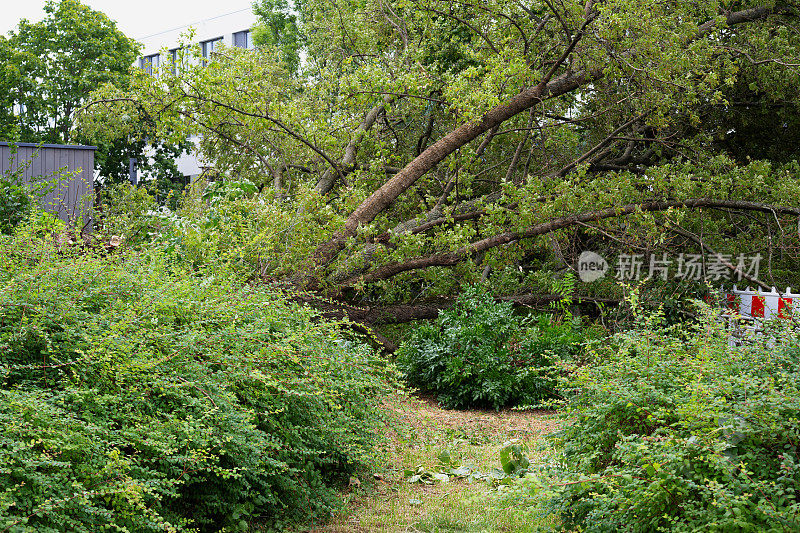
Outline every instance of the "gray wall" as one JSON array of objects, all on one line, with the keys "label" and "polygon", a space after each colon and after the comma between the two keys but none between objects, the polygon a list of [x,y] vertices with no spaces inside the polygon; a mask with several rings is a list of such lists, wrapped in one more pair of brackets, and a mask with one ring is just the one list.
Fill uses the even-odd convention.
[{"label": "gray wall", "polygon": [[[0,142],[0,174],[5,176],[18,169],[23,168],[22,177],[24,182],[39,181],[43,177],[46,182],[54,184],[54,189],[43,197],[42,202],[46,210],[55,213],[67,223],[75,222],[79,229],[89,222],[94,194],[94,153],[95,147],[66,145],[39,145],[28,143],[16,143],[17,151],[12,156],[12,146],[4,142]],[[73,174],[61,175],[64,170]]]}]

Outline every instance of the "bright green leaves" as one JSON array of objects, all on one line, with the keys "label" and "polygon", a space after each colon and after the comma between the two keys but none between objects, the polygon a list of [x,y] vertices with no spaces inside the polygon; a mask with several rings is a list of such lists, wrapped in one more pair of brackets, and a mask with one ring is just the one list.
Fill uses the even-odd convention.
[{"label": "bright green leaves", "polygon": [[599,347],[596,360],[577,372],[569,403],[576,422],[555,438],[559,451],[545,471],[560,481],[553,486],[540,486],[540,495],[549,497],[548,508],[562,519],[564,529],[610,530],[621,528],[685,530],[714,529],[761,530],[798,528],[798,500],[784,496],[795,491],[800,477],[794,445],[798,434],[797,330],[785,321],[767,327],[771,332],[746,346],[732,348],[714,313],[704,307],[695,325],[667,326],[661,315],[640,317],[636,328],[616,336],[604,347]]},{"label": "bright green leaves", "polygon": [[[536,326],[514,316],[509,302],[496,303],[486,289],[476,286],[466,290],[452,308],[442,311],[435,325],[426,324],[417,328],[409,340],[402,345],[398,353],[398,366],[405,372],[410,384],[437,394],[439,401],[447,408],[486,406],[497,409],[510,405],[532,405],[555,395],[558,358],[568,359],[582,350],[580,336],[567,324],[557,324],[543,318]],[[519,461],[513,448],[506,457],[506,461]]]},{"label": "bright green leaves", "polygon": [[303,2],[298,2],[299,5],[292,5],[286,0],[261,0],[253,4],[253,12],[259,18],[259,22],[253,29],[253,38],[255,46],[263,46],[279,50],[281,58],[289,72],[296,73],[300,65],[300,53],[303,40],[298,24],[298,16],[294,11],[300,9],[302,18]]},{"label": "bright green leaves", "polygon": [[224,268],[196,270],[155,248],[102,257],[23,238],[3,237],[0,243],[0,439],[0,528],[15,531],[70,531],[92,533],[103,527],[127,531],[244,530],[243,522],[257,521],[281,531],[293,520],[324,517],[341,504],[335,492],[338,480],[371,460],[382,427],[381,400],[393,388],[387,364],[339,325],[323,321],[306,307],[289,303],[283,294],[245,283]]}]

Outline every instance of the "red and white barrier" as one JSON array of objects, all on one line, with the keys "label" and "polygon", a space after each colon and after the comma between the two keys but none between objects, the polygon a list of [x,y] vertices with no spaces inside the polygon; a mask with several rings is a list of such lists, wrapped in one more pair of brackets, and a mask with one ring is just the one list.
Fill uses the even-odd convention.
[{"label": "red and white barrier", "polygon": [[763,319],[768,319],[776,317],[788,318],[794,301],[800,304],[800,295],[792,292],[791,287],[787,287],[786,291],[782,293],[778,292],[774,286],[771,291],[755,290],[749,287],[745,289],[739,289],[734,285],[732,291],[724,293],[726,308],[744,318]]}]

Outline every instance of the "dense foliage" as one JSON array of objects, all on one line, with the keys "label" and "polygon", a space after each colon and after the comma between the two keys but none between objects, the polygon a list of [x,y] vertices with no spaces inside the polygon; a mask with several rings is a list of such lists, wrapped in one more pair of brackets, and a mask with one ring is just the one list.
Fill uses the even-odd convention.
[{"label": "dense foliage", "polygon": [[558,450],[548,474],[556,485],[545,490],[564,530],[601,531],[796,531],[800,526],[800,464],[797,457],[800,438],[800,356],[797,325],[784,319],[746,346],[731,348],[721,322],[707,309],[700,320],[692,325],[666,326],[661,316],[639,317],[637,328],[617,336],[606,347],[596,351],[594,362],[575,373],[567,415],[573,421],[556,439]]},{"label": "dense foliage", "polygon": [[[256,51],[221,47],[205,60],[191,33],[156,73],[122,72],[136,54],[110,21],[74,0],[49,1],[43,24],[21,23],[18,32],[0,41],[0,135],[34,134],[61,142],[75,137],[120,150],[115,157],[97,157],[104,173],[121,178],[127,153],[161,142],[176,147],[195,134],[216,183],[196,182],[180,203],[161,209],[145,190],[111,187],[103,199],[98,237],[121,237],[124,252],[108,257],[51,246],[53,228],[40,219],[9,218],[0,247],[0,521],[0,529],[93,531],[101,524],[128,530],[243,528],[256,516],[279,528],[286,520],[325,514],[333,504],[332,487],[369,456],[388,379],[384,364],[335,326],[261,285],[266,281],[294,287],[332,316],[360,314],[368,331],[373,319],[400,322],[426,316],[443,300],[485,279],[494,295],[472,288],[432,324],[420,326],[401,348],[398,361],[413,385],[433,391],[449,407],[532,405],[554,394],[564,361],[574,357],[583,336],[568,322],[521,320],[505,297],[582,293],[604,313],[603,303],[618,303],[628,281],[646,277],[656,262],[696,255],[697,278],[765,283],[736,264],[743,255],[765,258],[761,278],[781,286],[800,280],[800,234],[793,230],[800,215],[800,153],[794,131],[800,99],[798,1],[492,0],[474,4],[457,0],[262,0],[257,3]],[[643,284],[650,299],[671,306],[669,320],[636,317],[637,327],[606,344],[562,386],[572,423],[561,435],[544,496],[566,530],[798,530],[798,336],[789,323],[741,348],[732,348],[714,316],[696,321],[680,301],[691,280],[655,275]],[[577,287],[569,273],[583,250],[598,250],[613,265],[637,253],[638,269]],[[105,70],[85,75],[64,51],[78,44]],[[59,81],[81,82],[51,108],[39,98],[60,93]],[[117,38],[121,57],[96,56]],[[24,190],[6,187],[2,192],[13,204]],[[84,103],[87,79],[98,90]]]},{"label": "dense foliage", "polygon": [[45,18],[37,23],[22,19],[16,30],[7,37],[0,37],[0,50],[4,49],[6,54],[3,70],[5,74],[0,80],[7,82],[1,87],[18,110],[9,114],[13,140],[32,142],[67,143],[74,140],[73,124],[74,114],[93,89],[105,83],[112,83],[121,87],[126,85],[130,69],[138,54],[138,45],[116,28],[116,24],[101,12],[92,9],[76,0],[49,0],[44,4]]},{"label": "dense foliage", "polygon": [[462,294],[452,308],[442,311],[435,323],[419,325],[399,349],[397,363],[412,385],[437,394],[439,401],[448,408],[491,407],[498,409],[504,406],[535,404],[555,394],[560,361],[573,359],[582,349],[582,337],[571,323],[555,324],[545,317],[533,322],[514,315],[511,302],[496,302],[491,294],[483,288],[473,287]]},{"label": "dense foliage", "polygon": [[18,226],[14,236],[0,240],[0,461],[0,531],[97,531],[108,527],[133,531],[173,531],[185,528],[243,530],[254,522],[277,526],[289,520],[324,516],[336,505],[335,486],[371,457],[381,418],[378,405],[389,387],[386,367],[367,347],[348,337],[337,326],[320,320],[311,310],[287,302],[286,296],[263,287],[246,285],[222,269],[193,271],[160,250],[105,256],[56,248],[47,232],[29,224]]},{"label": "dense foliage", "polygon": [[14,227],[27,217],[29,212],[31,203],[30,198],[23,186],[15,180],[10,179],[5,176],[0,176],[0,233],[10,234]]}]

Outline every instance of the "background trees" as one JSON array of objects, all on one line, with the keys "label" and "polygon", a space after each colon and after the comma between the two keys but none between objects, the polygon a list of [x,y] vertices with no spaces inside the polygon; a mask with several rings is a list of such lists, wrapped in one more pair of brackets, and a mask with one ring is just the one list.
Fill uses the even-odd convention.
[{"label": "background trees", "polygon": [[13,102],[21,109],[16,118],[17,135],[20,141],[31,142],[67,143],[75,140],[73,129],[74,111],[79,108],[92,90],[105,83],[112,83],[121,87],[127,86],[130,68],[138,56],[138,45],[116,28],[116,24],[104,15],[75,0],[50,1],[45,4],[45,17],[41,22],[20,21],[17,31],[4,38],[4,45],[10,52],[6,57],[5,72],[19,74],[19,79],[10,79],[4,90],[13,95]]},{"label": "background trees", "polygon": [[[276,260],[258,271],[266,277],[289,277],[302,285],[360,302],[396,302],[446,295],[483,276],[501,293],[549,292],[552,281],[572,271],[579,251],[592,248],[612,257],[620,253],[660,254],[684,252],[770,255],[768,283],[791,283],[797,268],[795,220],[800,190],[788,131],[797,111],[797,6],[791,2],[752,5],[746,2],[653,3],[627,0],[511,3],[310,1],[295,5],[293,13],[279,5],[263,4],[262,18],[291,13],[305,60],[297,76],[285,54],[268,46],[254,53],[225,49],[208,68],[185,69],[180,75],[138,79],[130,91],[98,93],[94,114],[105,107],[157,117],[159,126],[202,132],[204,152],[224,175],[251,179],[277,200],[284,218],[279,232],[297,239],[290,266]],[[596,296],[612,296],[617,289],[613,280],[580,288]],[[298,220],[319,225],[312,238],[301,238]],[[261,257],[270,256],[286,245],[262,244]]]},{"label": "background trees", "polygon": [[96,159],[101,176],[108,181],[127,180],[129,158],[134,157],[140,161],[140,170],[161,177],[173,177],[179,175],[173,160],[188,148],[185,142],[165,143],[158,137],[151,121],[142,120],[131,124],[123,137],[110,130],[89,137],[74,130],[75,116],[92,91],[106,84],[125,90],[130,86],[131,69],[139,55],[139,45],[116,28],[116,23],[105,15],[75,0],[49,0],[45,5],[45,18],[38,22],[20,21],[17,30],[6,37],[0,37],[0,57],[2,61],[0,72],[0,138],[22,142],[67,143],[91,143],[99,145]]}]

